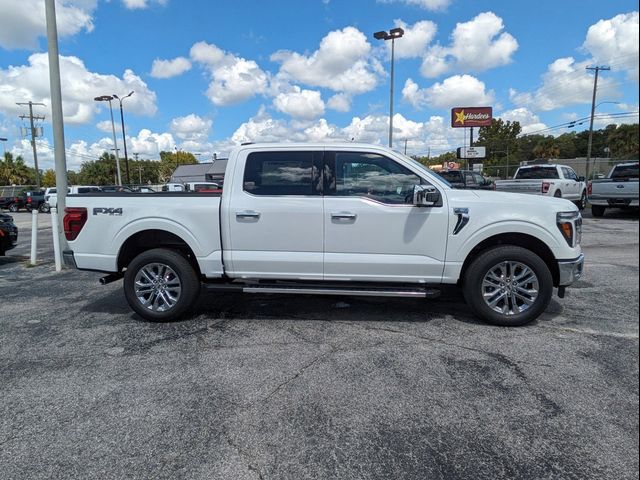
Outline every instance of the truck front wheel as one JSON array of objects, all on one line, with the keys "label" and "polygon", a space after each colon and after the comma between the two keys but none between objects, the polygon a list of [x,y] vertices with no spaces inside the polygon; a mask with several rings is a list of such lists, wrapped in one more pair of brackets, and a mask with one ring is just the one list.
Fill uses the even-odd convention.
[{"label": "truck front wheel", "polygon": [[177,319],[190,309],[194,304],[200,292],[200,282],[194,268],[182,254],[173,250],[159,248],[146,251],[136,256],[128,266],[124,276],[124,293],[130,307],[144,319],[155,322],[165,322]]},{"label": "truck front wheel", "polygon": [[463,290],[465,298],[477,316],[490,323],[502,326],[521,326],[534,320],[546,309],[550,302],[553,290],[553,279],[548,267],[538,255],[522,247],[506,245],[496,247],[480,253],[472,262],[464,274],[463,283]]}]

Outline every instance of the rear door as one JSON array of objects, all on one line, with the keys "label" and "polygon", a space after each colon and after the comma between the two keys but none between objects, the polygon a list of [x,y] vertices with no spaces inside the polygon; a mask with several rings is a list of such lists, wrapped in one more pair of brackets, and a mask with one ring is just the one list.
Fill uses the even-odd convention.
[{"label": "rear door", "polygon": [[339,151],[325,153],[324,212],[324,231],[325,247],[324,280],[381,281],[420,283],[418,282],[439,283],[442,277],[446,248],[448,224],[446,197],[442,194],[443,204],[433,207],[416,207],[412,205],[413,187],[425,182],[415,173],[392,158],[377,153]]},{"label": "rear door", "polygon": [[[225,266],[232,276],[243,278],[264,278],[318,280],[323,279],[323,206],[321,178],[322,151],[284,150],[278,151],[241,151],[236,162],[227,213],[229,249],[224,251]],[[230,186],[228,181],[225,190]]]}]

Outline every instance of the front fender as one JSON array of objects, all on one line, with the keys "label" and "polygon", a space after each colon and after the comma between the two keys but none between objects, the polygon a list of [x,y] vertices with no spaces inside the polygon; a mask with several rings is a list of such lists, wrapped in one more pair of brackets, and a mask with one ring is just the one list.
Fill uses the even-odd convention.
[{"label": "front fender", "polygon": [[504,234],[525,234],[536,238],[548,246],[556,258],[566,258],[568,245],[560,243],[558,238],[550,231],[544,227],[537,224],[519,220],[506,220],[504,221],[498,221],[484,226],[466,236],[462,237],[451,235],[449,247],[447,254],[447,261],[456,262],[463,262],[474,248],[482,242],[493,236]]}]

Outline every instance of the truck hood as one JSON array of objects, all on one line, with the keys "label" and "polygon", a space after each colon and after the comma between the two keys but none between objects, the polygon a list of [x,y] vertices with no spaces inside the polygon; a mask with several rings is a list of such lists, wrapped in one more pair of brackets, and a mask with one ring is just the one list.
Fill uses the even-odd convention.
[{"label": "truck hood", "polygon": [[518,213],[536,211],[550,211],[557,212],[578,211],[577,206],[570,201],[565,199],[550,197],[505,192],[474,190],[450,190],[448,196],[451,204],[455,207],[463,206],[466,201],[475,204],[481,203],[484,208],[492,208],[504,212],[511,212]]}]

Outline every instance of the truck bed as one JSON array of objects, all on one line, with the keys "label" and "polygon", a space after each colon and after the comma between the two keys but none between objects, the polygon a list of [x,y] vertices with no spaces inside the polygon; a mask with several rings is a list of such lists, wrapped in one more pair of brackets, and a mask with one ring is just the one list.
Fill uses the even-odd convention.
[{"label": "truck bed", "polygon": [[219,277],[223,274],[220,226],[220,193],[163,192],[150,194],[146,193],[112,193],[98,192],[85,194],[69,195],[65,203],[68,208],[86,208],[87,222],[77,238],[84,241],[77,242],[74,250],[77,267],[107,272],[119,271],[117,262],[120,248],[127,239],[135,238],[136,233],[151,230],[168,232],[184,240],[192,250],[200,267],[202,274],[208,277]]}]

